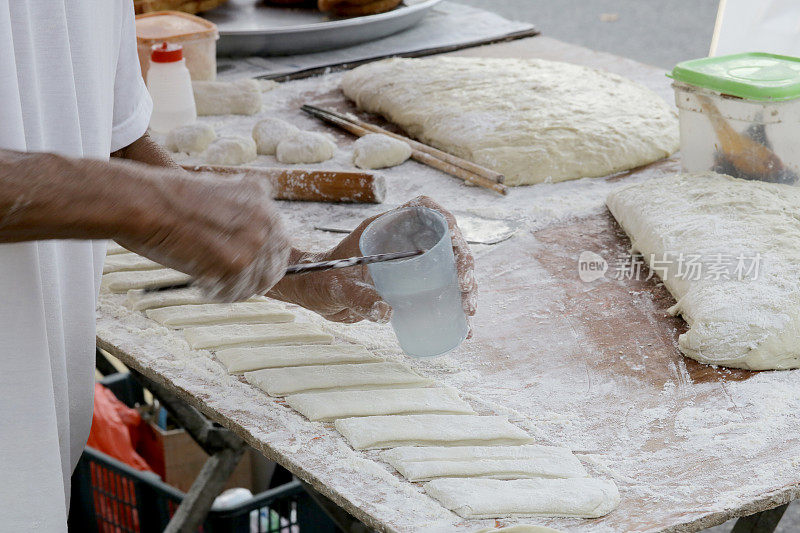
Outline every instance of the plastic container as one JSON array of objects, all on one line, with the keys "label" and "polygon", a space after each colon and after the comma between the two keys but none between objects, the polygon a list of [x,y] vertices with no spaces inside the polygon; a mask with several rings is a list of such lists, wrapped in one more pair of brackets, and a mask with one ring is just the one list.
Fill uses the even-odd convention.
[{"label": "plastic container", "polygon": [[195,122],[197,118],[197,114],[190,75],[183,58],[181,46],[164,42],[160,45],[154,45],[151,53],[150,66],[147,76],[147,87],[153,101],[153,110],[150,121],[150,128],[156,132],[166,133],[176,128]]},{"label": "plastic container", "polygon": [[160,11],[136,16],[136,25],[139,59],[143,77],[146,79],[149,66],[150,51],[153,45],[165,42],[182,45],[187,67],[193,80],[216,80],[216,41],[220,38],[216,25],[202,18],[186,13],[174,11]]},{"label": "plastic container", "polygon": [[800,135],[800,59],[763,53],[745,53],[682,62],[675,67],[669,76],[675,80],[673,86],[679,111],[682,166],[685,171],[711,170],[741,178],[789,184],[800,184],[800,150],[796,150],[796,140]]},{"label": "plastic container", "polygon": [[379,294],[393,307],[392,325],[403,351],[411,356],[426,357],[440,355],[449,351],[461,344],[468,334],[468,325],[462,305],[449,229],[443,214],[424,207],[411,207],[390,212],[373,221],[363,232],[359,242],[361,252],[365,255],[388,253],[424,249],[427,253],[408,259],[367,265]]}]

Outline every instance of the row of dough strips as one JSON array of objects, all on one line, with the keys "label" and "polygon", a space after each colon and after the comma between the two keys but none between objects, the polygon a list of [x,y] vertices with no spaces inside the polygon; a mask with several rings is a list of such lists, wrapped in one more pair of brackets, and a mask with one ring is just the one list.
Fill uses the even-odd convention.
[{"label": "row of dough strips", "polygon": [[384,450],[379,456],[410,482],[424,482],[424,490],[444,506],[464,518],[545,517],[601,517],[616,508],[621,497],[613,481],[592,478],[569,449],[532,444],[532,437],[502,416],[478,415],[453,389],[420,375],[404,364],[384,361],[361,345],[333,344],[334,338],[311,324],[299,324],[282,303],[261,296],[233,304],[208,303],[198,288],[145,292],[140,289],[169,286],[188,280],[188,276],[111,244],[104,268],[102,290],[127,295],[126,305],[165,327],[181,331],[192,350],[209,350],[230,374],[241,375],[251,385],[273,397],[283,397],[288,405],[311,421],[330,422],[355,450]]}]

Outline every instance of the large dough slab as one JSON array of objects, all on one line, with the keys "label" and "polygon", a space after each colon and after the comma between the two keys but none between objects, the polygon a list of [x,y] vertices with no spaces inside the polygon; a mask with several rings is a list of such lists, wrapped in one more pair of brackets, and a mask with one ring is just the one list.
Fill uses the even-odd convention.
[{"label": "large dough slab", "polygon": [[337,391],[297,394],[285,397],[287,404],[311,420],[332,420],[349,417],[419,413],[448,414],[474,414],[473,409],[459,397],[457,392],[450,388],[440,387],[438,388],[416,388],[360,391]]},{"label": "large dough slab", "polygon": [[439,56],[419,59],[389,59],[363,65],[345,74],[342,83],[343,92],[362,109],[381,114],[423,142],[501,172],[506,176],[506,185],[520,185],[606,175],[640,166],[668,156],[678,150],[679,140],[677,114],[667,103],[647,88],[618,75],[582,66],[538,59],[467,58]]},{"label": "large dough slab", "polygon": [[436,446],[503,445],[526,444],[532,441],[530,436],[501,416],[449,415],[417,414],[413,415],[374,416],[355,418],[339,419],[335,421],[336,428],[347,440],[354,449],[376,449],[403,446]]},{"label": "large dough slab", "polygon": [[324,365],[264,369],[245,373],[245,380],[273,396],[281,396],[309,391],[343,390],[365,390],[385,388],[396,388],[406,386],[420,386],[430,384],[431,380],[414,373],[410,368],[398,363],[383,362],[379,363]]},{"label": "large dough slab", "polygon": [[611,481],[589,478],[502,480],[468,478],[444,478],[425,483],[425,491],[444,506],[465,518],[542,517],[563,517],[596,518],[607,514],[619,505],[620,496],[616,485]]},{"label": "large dough slab", "polygon": [[229,373],[236,374],[268,368],[293,367],[300,366],[375,362],[382,361],[379,357],[369,351],[362,345],[337,345],[266,346],[250,348],[229,348],[216,351],[216,357],[226,368]]},{"label": "large dough slab", "polygon": [[162,325],[173,328],[215,324],[266,324],[292,322],[295,317],[293,313],[286,311],[284,306],[274,301],[260,301],[256,302],[214,303],[205,304],[173,306],[147,310],[146,315]]},{"label": "large dough slab", "polygon": [[[704,363],[751,369],[780,369],[800,367],[800,192],[800,188],[785,185],[741,180],[710,172],[691,174],[679,174],[622,187],[608,195],[607,206],[631,239],[633,248],[641,253],[678,302],[669,312],[682,315],[691,328],[678,339],[680,350],[686,355]],[[747,275],[746,269],[757,264],[757,270]],[[720,273],[728,272],[729,279],[721,278]],[[736,268],[741,264],[742,268],[737,275]]]},{"label": "large dough slab", "polygon": [[475,446],[453,447],[401,447],[382,452],[381,457],[390,464],[409,481],[424,481],[436,478],[449,477],[478,477],[498,479],[587,477],[588,473],[578,459],[568,449],[548,446],[532,445],[521,446]]},{"label": "large dough slab", "polygon": [[214,349],[235,346],[285,345],[320,344],[330,344],[333,340],[333,336],[322,331],[316,327],[308,324],[285,323],[283,324],[238,324],[192,327],[184,330],[184,334],[187,341],[193,349]]},{"label": "large dough slab", "polygon": [[103,268],[103,274],[115,272],[142,270],[150,270],[163,269],[164,266],[147,258],[134,253],[121,253],[117,254],[107,255],[104,261]]}]

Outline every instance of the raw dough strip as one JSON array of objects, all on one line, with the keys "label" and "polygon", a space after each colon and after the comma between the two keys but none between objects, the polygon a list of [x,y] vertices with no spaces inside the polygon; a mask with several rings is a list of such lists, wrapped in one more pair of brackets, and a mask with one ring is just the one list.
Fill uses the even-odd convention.
[{"label": "raw dough strip", "polygon": [[328,421],[340,418],[379,415],[422,413],[443,414],[474,414],[473,409],[459,397],[456,391],[450,388],[411,388],[405,389],[370,390],[362,391],[338,391],[297,394],[286,397],[286,403],[312,421]]},{"label": "raw dough strip", "polygon": [[[200,288],[188,288],[184,289],[166,290],[158,292],[147,292],[140,290],[132,290],[128,291],[125,304],[129,309],[137,311],[145,311],[149,309],[183,305],[196,305],[214,303]],[[246,301],[251,302],[259,302],[270,301],[267,297],[261,296],[253,296]]]},{"label": "raw dough strip", "polygon": [[410,481],[423,481],[444,477],[478,477],[498,479],[588,477],[588,473],[578,459],[568,449],[536,445],[523,446],[472,446],[455,448],[451,447],[403,447],[382,452],[381,457]]},{"label": "raw dough strip", "polygon": [[106,256],[103,266],[103,274],[116,272],[148,270],[164,269],[163,265],[134,253],[122,253],[113,255]]},{"label": "raw dough strip", "polygon": [[290,322],[294,320],[295,315],[285,310],[284,306],[275,302],[258,302],[214,303],[205,304],[176,306],[147,310],[145,315],[166,327],[181,328],[192,326],[219,324],[265,324]]},{"label": "raw dough strip", "polygon": [[266,369],[245,373],[245,377],[248,382],[273,396],[282,396],[309,391],[344,390],[365,390],[381,388],[397,388],[405,386],[417,386],[428,385],[432,381],[413,372],[410,368],[398,363],[375,363],[305,366],[299,367]]},{"label": "raw dough strip", "polygon": [[268,368],[291,367],[312,365],[377,362],[382,360],[362,346],[356,345],[310,345],[306,346],[285,346],[277,347],[267,346],[252,348],[231,348],[216,351],[216,357],[226,368],[229,373],[236,374]]},{"label": "raw dough strip", "polygon": [[175,270],[167,268],[145,271],[116,272],[104,275],[103,274],[101,286],[102,287],[113,293],[126,293],[130,290],[137,289],[157,288],[180,284],[191,281],[191,276]]},{"label": "raw dough strip", "polygon": [[416,415],[372,416],[367,417],[340,419],[335,422],[336,429],[343,435],[353,448],[358,450],[388,448],[400,446],[435,446],[504,445],[527,444],[533,439],[521,429],[513,425],[504,416],[444,415],[418,414]]},{"label": "raw dough strip", "polygon": [[282,324],[237,324],[194,327],[183,330],[187,341],[193,349],[212,349],[235,346],[286,345],[317,344],[330,344],[334,337],[309,324],[286,323]]},{"label": "raw dough strip", "polygon": [[589,478],[501,480],[469,478],[444,478],[425,483],[425,491],[444,506],[464,518],[544,517],[563,517],[596,518],[607,514],[619,505],[620,496],[616,485],[611,481]]},{"label": "raw dough strip", "polygon": [[114,241],[108,241],[107,249],[106,251],[106,255],[115,255],[119,254],[130,253],[131,252]]}]

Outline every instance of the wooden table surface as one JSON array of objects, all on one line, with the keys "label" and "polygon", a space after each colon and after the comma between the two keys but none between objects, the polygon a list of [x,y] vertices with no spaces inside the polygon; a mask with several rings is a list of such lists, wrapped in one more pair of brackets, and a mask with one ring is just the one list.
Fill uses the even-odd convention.
[{"label": "wooden table surface", "polygon": [[[676,157],[609,178],[517,188],[505,200],[443,179],[419,178],[391,169],[389,201],[398,203],[415,194],[443,195],[455,209],[481,209],[523,217],[525,229],[507,242],[476,250],[480,298],[474,338],[452,353],[437,359],[409,361],[416,369],[459,389],[478,412],[504,414],[542,443],[572,447],[595,475],[614,479],[623,495],[620,507],[604,518],[593,520],[561,519],[499,520],[497,524],[534,523],[571,531],[694,531],[797,498],[800,473],[800,387],[794,387],[797,371],[752,373],[706,367],[682,357],[676,347],[677,336],[686,328],[682,320],[665,315],[673,299],[655,279],[614,279],[614,261],[627,255],[628,241],[601,205],[606,193],[620,184],[675,172],[680,168]],[[165,334],[139,313],[130,313],[121,306],[122,296],[102,295],[98,315],[98,344],[129,366],[175,389],[185,400],[312,485],[365,523],[382,531],[474,531],[496,523],[492,520],[462,520],[425,495],[420,486],[403,480],[371,452],[354,452],[329,424],[309,422],[286,406],[228,375],[207,352],[191,352],[179,334]],[[457,55],[547,58],[599,67],[641,82],[672,102],[672,91],[662,71],[629,60],[540,37],[461,51]],[[387,326],[327,324],[308,312],[300,319],[320,324],[343,340],[359,340],[393,360],[402,358]],[[308,221],[323,215],[362,213],[359,207],[291,204],[285,213],[317,246],[327,241],[310,230]],[[300,80],[303,100],[351,110],[340,93],[321,80]],[[598,253],[611,265],[605,277],[589,284],[578,279],[577,258],[583,251]],[[553,203],[576,207],[574,213],[550,210]],[[340,146],[352,141],[339,136]]]}]

